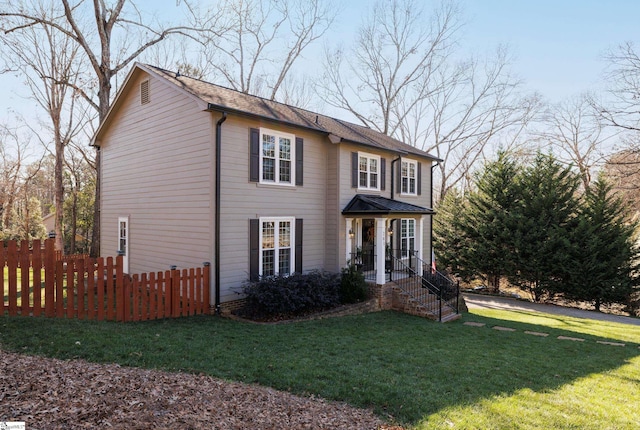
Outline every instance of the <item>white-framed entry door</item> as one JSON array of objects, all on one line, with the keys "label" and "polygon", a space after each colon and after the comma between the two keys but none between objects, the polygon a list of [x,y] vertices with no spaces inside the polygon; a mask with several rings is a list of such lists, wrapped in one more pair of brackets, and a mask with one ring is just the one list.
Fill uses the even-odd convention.
[{"label": "white-framed entry door", "polygon": [[129,242],[130,238],[129,225],[129,216],[118,217],[118,254],[123,256],[123,273],[129,273]]}]

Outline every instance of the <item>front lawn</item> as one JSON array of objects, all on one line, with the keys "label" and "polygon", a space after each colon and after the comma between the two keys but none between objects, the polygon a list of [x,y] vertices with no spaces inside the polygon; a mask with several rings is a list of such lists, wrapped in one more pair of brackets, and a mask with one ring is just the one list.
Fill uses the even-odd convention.
[{"label": "front lawn", "polygon": [[[42,318],[0,317],[0,346],[7,350],[65,358],[81,358],[92,361],[179,371],[202,372],[219,378],[255,383],[305,395],[314,395],[372,409],[381,416],[419,429],[438,428],[640,428],[640,327],[555,316],[497,311],[475,311],[455,323],[441,324],[402,314],[389,312],[276,325],[260,325],[204,316],[190,318],[127,324]],[[625,347],[597,344],[597,339],[626,343]],[[584,343],[557,339],[558,335],[585,338]],[[490,328],[497,325],[516,328],[517,332],[502,332]],[[547,338],[524,334],[525,330],[551,333]],[[464,321],[483,322],[485,327],[463,326]]]}]

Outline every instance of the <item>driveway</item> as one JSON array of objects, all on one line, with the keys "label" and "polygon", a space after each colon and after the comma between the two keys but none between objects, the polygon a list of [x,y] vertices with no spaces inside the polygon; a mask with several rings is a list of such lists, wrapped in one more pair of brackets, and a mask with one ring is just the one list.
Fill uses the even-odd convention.
[{"label": "driveway", "polygon": [[471,309],[491,309],[514,310],[532,311],[560,315],[574,317],[627,324],[640,326],[640,318],[636,318],[616,315],[607,314],[600,312],[570,308],[549,304],[534,303],[512,298],[484,295],[469,293],[464,293],[463,295],[468,308]]}]

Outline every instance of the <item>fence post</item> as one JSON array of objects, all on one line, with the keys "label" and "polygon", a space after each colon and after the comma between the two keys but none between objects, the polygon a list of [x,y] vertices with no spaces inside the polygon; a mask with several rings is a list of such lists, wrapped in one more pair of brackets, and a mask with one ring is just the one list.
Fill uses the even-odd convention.
[{"label": "fence post", "polygon": [[32,260],[33,282],[33,316],[40,316],[42,308],[41,298],[42,288],[41,278],[42,260],[42,252],[40,240],[33,240],[32,251],[33,256]]},{"label": "fence post", "polygon": [[[203,271],[202,294],[202,301],[204,308],[203,312],[209,315],[210,311],[210,266],[211,266],[210,262],[203,262]],[[220,304],[216,303],[216,309],[219,309],[219,305]]]},{"label": "fence post", "polygon": [[8,245],[7,254],[8,278],[8,295],[9,301],[8,305],[9,315],[13,316],[17,315],[17,278],[18,258],[17,243],[14,241],[9,241]]},{"label": "fence post", "polygon": [[116,277],[115,281],[116,285],[116,321],[124,321],[125,316],[124,301],[125,303],[124,290],[124,286],[123,265],[123,258],[121,254],[116,257],[116,265],[115,270]]},{"label": "fence post", "polygon": [[55,317],[55,286],[56,284],[55,279],[56,275],[55,264],[55,245],[53,239],[47,239],[45,242],[44,265],[45,275],[45,315],[48,317]]},{"label": "fence post", "polygon": [[72,318],[77,315],[75,308],[75,299],[77,295],[77,291],[75,279],[75,267],[74,260],[70,260],[65,263],[63,258],[60,262],[63,268],[66,263],[66,282],[67,302],[66,300],[67,308],[67,317]]},{"label": "fence post", "polygon": [[93,259],[89,258],[85,258],[85,268],[87,280],[87,318],[91,320],[95,319],[95,297],[97,290],[96,286],[95,269],[95,264]]},{"label": "fence post", "polygon": [[176,266],[172,266],[170,283],[171,285],[171,298],[172,310],[171,315],[174,319],[180,316],[180,310],[181,306],[180,299],[180,293],[181,287],[180,280],[180,271],[176,269]]}]

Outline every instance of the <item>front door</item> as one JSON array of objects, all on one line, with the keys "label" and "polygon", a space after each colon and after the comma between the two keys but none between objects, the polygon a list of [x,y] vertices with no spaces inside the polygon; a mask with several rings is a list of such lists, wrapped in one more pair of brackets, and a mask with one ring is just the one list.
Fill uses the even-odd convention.
[{"label": "front door", "polygon": [[374,270],[375,266],[375,219],[362,219],[362,250],[363,270]]}]

